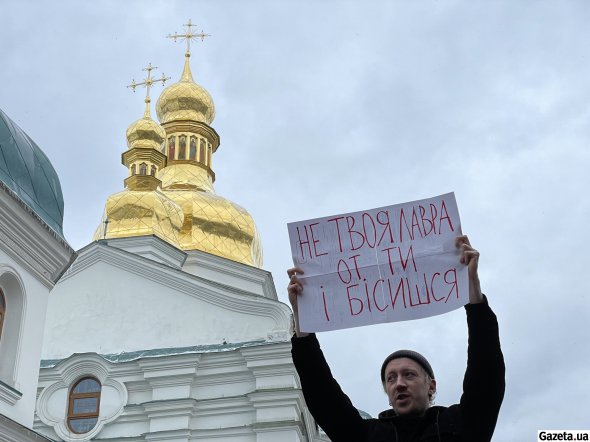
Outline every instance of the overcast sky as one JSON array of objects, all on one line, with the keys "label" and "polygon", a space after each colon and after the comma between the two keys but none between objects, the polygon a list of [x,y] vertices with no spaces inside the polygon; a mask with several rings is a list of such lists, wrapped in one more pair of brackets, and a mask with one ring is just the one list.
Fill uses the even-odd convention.
[{"label": "overcast sky", "polygon": [[[483,287],[498,318],[507,368],[507,390],[494,440],[499,441],[535,440],[538,429],[589,429],[590,306],[587,283],[590,155],[590,1],[509,1],[334,1],[18,1],[0,0],[0,107],[41,146],[60,175],[65,202],[64,234],[75,250],[89,244],[108,196],[123,189],[126,168],[120,164],[127,126],[143,115],[143,94],[125,88],[149,61],[176,82],[182,70],[184,45],[165,38],[168,33],[181,32],[188,18],[213,37],[193,46],[192,68],[195,79],[212,94],[217,114],[212,125],[221,136],[221,145],[213,159],[216,192],[248,209],[259,227],[264,247],[264,268],[272,272],[280,298],[285,301],[286,270],[291,264],[286,222],[389,205],[455,191],[464,230],[481,253],[480,272]],[[388,405],[379,383],[379,368],[384,357],[397,348],[414,348],[431,360],[438,382],[437,404],[448,405],[459,400],[466,353],[465,313],[462,309],[438,317],[320,334],[320,339],[334,374],[357,407],[375,415]],[[154,103],[162,87],[153,88]]]}]

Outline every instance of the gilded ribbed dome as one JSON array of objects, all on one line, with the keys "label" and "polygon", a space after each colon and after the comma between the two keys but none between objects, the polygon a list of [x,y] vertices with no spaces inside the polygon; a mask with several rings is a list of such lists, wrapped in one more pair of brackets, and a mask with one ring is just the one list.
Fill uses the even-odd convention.
[{"label": "gilded ribbed dome", "polygon": [[260,238],[255,224],[250,214],[242,207],[222,197],[210,192],[182,190],[165,190],[166,195],[182,207],[184,214],[184,222],[180,235],[180,245],[183,250],[199,250],[242,263],[258,267],[262,267],[262,250]]},{"label": "gilded ribbed dome", "polygon": [[177,121],[195,121],[204,123],[210,125],[215,116],[215,110],[213,100],[207,91],[201,86],[195,83],[193,79],[189,64],[189,60],[190,54],[187,54],[184,69],[180,81],[165,88],[158,100],[156,106],[156,110],[158,118],[161,124]]},{"label": "gilded ribbed dome", "polygon": [[161,126],[148,116],[144,116],[144,117],[136,121],[129,126],[126,133],[127,142],[129,149],[136,148],[150,148],[159,150],[164,142],[166,135],[165,131]]},{"label": "gilded ribbed dome", "polygon": [[149,235],[155,235],[177,247],[180,247],[180,231],[182,227],[184,215],[181,207],[171,200],[158,189],[150,191],[125,190],[110,196],[106,203],[102,222],[96,230],[92,240],[107,238],[120,238]]}]

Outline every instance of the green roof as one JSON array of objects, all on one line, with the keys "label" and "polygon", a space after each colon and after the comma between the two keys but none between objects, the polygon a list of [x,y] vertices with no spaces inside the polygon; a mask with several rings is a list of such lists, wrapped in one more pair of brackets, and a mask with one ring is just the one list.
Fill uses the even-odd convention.
[{"label": "green roof", "polygon": [[31,209],[40,219],[63,238],[63,222],[64,202],[58,175],[45,154],[29,136],[0,109],[0,182],[5,185],[1,186],[9,189],[14,196]]},{"label": "green roof", "polygon": [[[190,346],[186,347],[177,347],[163,348],[125,352],[114,354],[97,354],[110,363],[120,363],[133,361],[144,358],[156,358],[170,356],[174,356],[190,354],[211,353],[232,351],[243,348],[272,344],[276,342],[270,342],[263,340],[256,340],[237,343],[230,343]],[[70,357],[62,359],[46,359],[41,361],[40,368],[52,368]]]}]

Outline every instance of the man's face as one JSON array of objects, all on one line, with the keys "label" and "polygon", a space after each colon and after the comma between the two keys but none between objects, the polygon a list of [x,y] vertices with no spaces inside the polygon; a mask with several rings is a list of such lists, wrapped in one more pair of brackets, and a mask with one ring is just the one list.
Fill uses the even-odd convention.
[{"label": "man's face", "polygon": [[388,363],[385,370],[385,382],[384,387],[394,411],[399,415],[422,415],[429,406],[429,393],[434,394],[436,390],[436,380],[429,380],[425,371],[418,363],[411,359],[407,358],[396,358]]}]

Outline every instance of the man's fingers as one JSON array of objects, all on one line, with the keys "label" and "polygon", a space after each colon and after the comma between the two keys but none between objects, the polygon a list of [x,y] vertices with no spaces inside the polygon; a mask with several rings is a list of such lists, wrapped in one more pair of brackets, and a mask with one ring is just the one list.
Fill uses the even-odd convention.
[{"label": "man's fingers", "polygon": [[302,274],[304,273],[303,270],[297,267],[295,267],[287,270],[287,273],[290,279],[298,274]]},{"label": "man's fingers", "polygon": [[470,246],[470,242],[468,236],[466,235],[460,235],[455,238],[455,245],[458,247],[460,247],[465,244]]},{"label": "man's fingers", "polygon": [[465,265],[469,265],[474,264],[477,268],[479,256],[480,255],[478,251],[473,249],[469,250],[465,250],[461,255],[460,262]]}]

